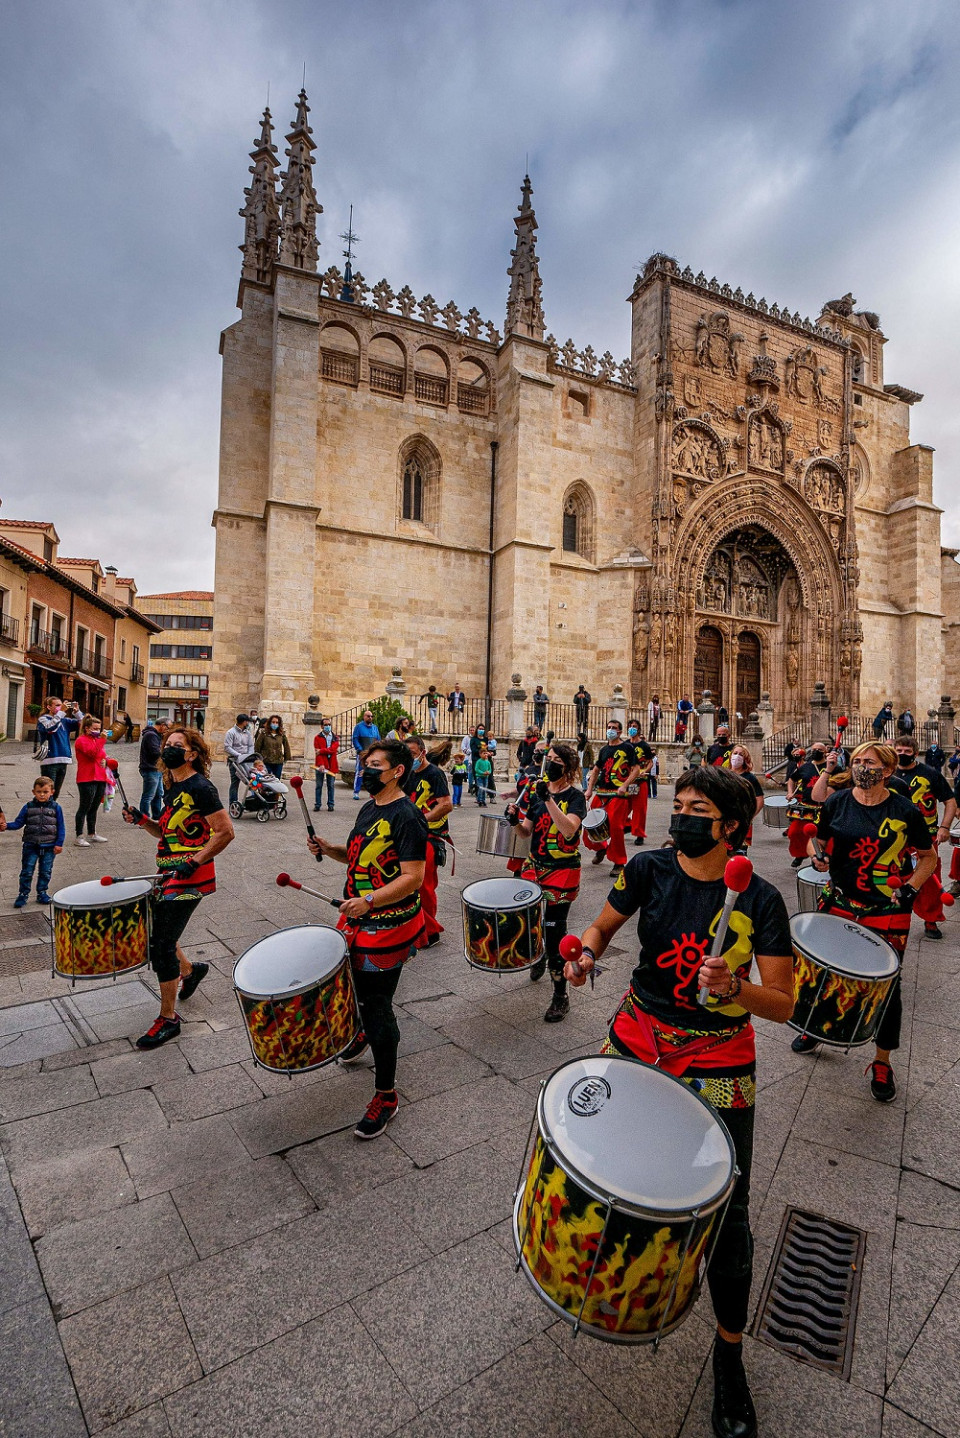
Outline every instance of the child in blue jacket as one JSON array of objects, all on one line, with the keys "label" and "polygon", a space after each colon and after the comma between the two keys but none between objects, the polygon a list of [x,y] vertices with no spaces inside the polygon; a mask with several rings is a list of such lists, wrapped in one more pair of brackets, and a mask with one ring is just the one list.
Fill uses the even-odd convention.
[{"label": "child in blue jacket", "polygon": [[50,902],[49,887],[55,855],[61,852],[65,838],[65,828],[62,810],[54,797],[54,781],[42,775],[33,784],[33,799],[24,805],[15,819],[6,821],[6,831],[24,829],[21,872],[19,878],[19,892],[13,907],[20,909],[26,905],[30,893],[35,869],[39,866],[37,889],[37,902],[45,904]]}]

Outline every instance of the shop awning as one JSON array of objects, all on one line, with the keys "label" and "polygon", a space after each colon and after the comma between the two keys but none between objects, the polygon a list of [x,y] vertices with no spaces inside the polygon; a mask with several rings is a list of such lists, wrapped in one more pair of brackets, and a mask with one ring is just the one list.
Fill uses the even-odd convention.
[{"label": "shop awning", "polygon": [[108,691],[111,687],[109,683],[84,673],[78,670],[75,674],[74,678],[79,679],[88,684]]}]

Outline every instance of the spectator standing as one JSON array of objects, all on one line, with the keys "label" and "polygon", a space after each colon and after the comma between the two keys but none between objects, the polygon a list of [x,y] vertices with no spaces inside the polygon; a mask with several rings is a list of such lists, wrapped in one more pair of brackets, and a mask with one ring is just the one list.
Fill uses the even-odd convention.
[{"label": "spectator standing", "polygon": [[470,742],[473,772],[472,779],[473,791],[476,792],[478,785],[476,765],[477,760],[480,756],[481,749],[486,749],[486,731],[484,725],[477,725],[473,731]]},{"label": "spectator standing", "polygon": [[651,698],[647,707],[648,723],[648,736],[651,741],[655,741],[657,737],[661,713],[661,708],[658,694],[654,694]]},{"label": "spectator standing", "polygon": [[577,727],[579,731],[587,731],[589,727],[589,708],[593,698],[582,683],[574,696],[574,704]]},{"label": "spectator standing", "polygon": [[261,721],[256,708],[250,710],[249,717],[251,732],[255,737],[261,726]]},{"label": "spectator standing", "polygon": [[549,697],[544,690],[542,685],[538,684],[533,695],[534,722],[538,729],[543,730],[545,724]]},{"label": "spectator standing", "polygon": [[884,737],[887,725],[893,723],[893,706],[892,701],[887,701],[878,712],[873,721],[872,727],[875,738],[880,739]]},{"label": "spectator standing", "polygon": [[942,775],[944,766],[947,760],[946,754],[940,745],[938,739],[934,741],[925,752],[924,761],[928,766],[934,769]]},{"label": "spectator standing", "polygon": [[353,788],[353,799],[359,802],[363,767],[360,761],[360,757],[373,743],[381,738],[379,728],[374,722],[372,711],[368,708],[363,713],[361,721],[354,726],[351,737],[351,742],[357,760]]},{"label": "spectator standing", "polygon": [[527,727],[524,738],[519,741],[517,749],[517,762],[518,768],[517,776],[518,780],[521,772],[526,769],[532,761],[535,750],[540,737],[538,728],[533,725]]},{"label": "spectator standing", "polygon": [[[106,785],[106,759],[105,742],[100,718],[88,713],[81,722],[80,732],[76,741],[77,779],[79,802],[75,820],[77,846],[89,848],[90,842],[107,842],[106,838],[96,833],[97,814],[104,797]],[[83,834],[84,822],[87,829],[87,838]]]},{"label": "spectator standing", "polygon": [[63,783],[67,765],[72,764],[71,734],[79,729],[81,720],[78,707],[74,704],[65,705],[59,696],[49,696],[46,702],[46,712],[38,718],[37,725],[38,742],[47,744],[47,753],[40,763],[40,772],[50,780],[53,786],[53,798],[58,799]]},{"label": "spectator standing", "polygon": [[660,770],[659,761],[659,757],[656,751],[653,751],[652,765],[648,781],[650,798],[656,799],[658,792],[658,783]]},{"label": "spectator standing", "polygon": [[675,738],[677,742],[685,742],[688,724],[694,707],[689,696],[684,694],[678,702],[677,707],[677,715],[675,727]]},{"label": "spectator standing", "polygon": [[162,735],[153,720],[147,720],[144,726],[140,743],[138,766],[142,782],[142,789],[139,805],[140,810],[149,817],[156,820],[162,811],[162,777],[159,765],[159,759],[162,746]]},{"label": "spectator standing", "polygon": [[334,732],[329,718],[323,720],[320,732],[314,736],[313,744],[315,755],[315,799],[314,812],[320,812],[324,788],[326,786],[327,808],[329,812],[334,812],[335,785],[339,770],[338,756],[339,738]]},{"label": "spectator standing", "polygon": [[915,720],[908,706],[897,719],[897,733],[913,737],[915,730]]},{"label": "spectator standing", "polygon": [[475,732],[474,728],[470,727],[461,740],[461,749],[468,771],[468,793],[475,792],[473,769],[473,754],[472,743]]},{"label": "spectator standing", "polygon": [[456,681],[453,690],[447,695],[448,707],[448,712],[455,716],[463,714],[465,709],[465,696],[459,685],[459,681]]},{"label": "spectator standing", "polygon": [[277,779],[282,778],[283,765],[291,759],[291,751],[281,716],[277,714],[271,714],[256,735],[254,749],[263,759],[269,773]]},{"label": "spectator standing", "polygon": [[54,796],[54,780],[44,775],[35,781],[33,787],[33,799],[24,804],[15,819],[3,823],[3,830],[23,830],[22,857],[18,896],[14,903],[15,908],[22,908],[27,904],[35,870],[39,866],[37,885],[37,903],[50,903],[49,887],[55,855],[61,852],[65,839],[65,827],[63,813]]},{"label": "spectator standing", "polygon": [[413,720],[407,716],[403,716],[397,722],[395,728],[390,731],[387,736],[387,740],[397,740],[402,743],[409,737],[413,736],[415,732],[415,725]]},{"label": "spectator standing", "polygon": [[450,777],[453,807],[460,807],[462,794],[463,784],[469,780],[469,772],[464,755],[462,753],[454,755],[450,773]]},{"label": "spectator standing", "polygon": [[132,719],[127,711],[123,711],[121,716],[126,726],[126,731],[124,737],[124,742],[129,743],[133,742],[134,732],[134,725]]},{"label": "spectator standing", "polygon": [[685,750],[685,761],[688,769],[699,768],[705,761],[704,743],[700,736],[696,735]]},{"label": "spectator standing", "polygon": [[947,761],[947,765],[953,778],[956,778],[960,772],[960,746],[956,746],[954,752]]},{"label": "spectator standing", "polygon": [[254,734],[251,729],[251,716],[243,711],[236,716],[235,725],[227,731],[224,740],[224,746],[230,777],[229,797],[228,802],[231,806],[238,802],[239,788],[239,775],[237,767],[254,753]]},{"label": "spectator standing", "polygon": [[428,728],[430,734],[438,734],[438,717],[440,697],[435,685],[430,685],[426,694],[420,696],[420,702],[426,701],[427,706]]},{"label": "spectator standing", "polygon": [[581,787],[585,787],[590,770],[594,767],[595,760],[593,747],[589,740],[586,730],[582,730],[577,736],[576,747],[581,773],[580,777]]},{"label": "spectator standing", "polygon": [[480,807],[485,807],[492,788],[492,763],[488,755],[486,744],[481,741],[479,750],[474,761],[474,780],[476,787],[477,802]]}]

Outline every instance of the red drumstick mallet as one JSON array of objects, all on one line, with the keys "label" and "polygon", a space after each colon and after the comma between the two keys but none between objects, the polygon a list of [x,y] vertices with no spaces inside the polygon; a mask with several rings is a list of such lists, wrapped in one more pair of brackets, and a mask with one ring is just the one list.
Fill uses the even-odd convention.
[{"label": "red drumstick mallet", "polygon": [[120,776],[118,761],[113,757],[106,758],[106,767],[111,770],[115,777],[116,786],[119,790],[122,802],[125,807],[130,807]]},{"label": "red drumstick mallet", "polygon": [[849,724],[849,719],[844,715],[839,715],[837,721],[837,736],[834,748],[839,749],[842,745],[842,741],[844,733]]},{"label": "red drumstick mallet", "polygon": [[[748,888],[753,876],[753,866],[750,860],[742,855],[736,855],[727,862],[723,876],[727,891],[717,929],[711,946],[710,957],[716,957],[721,954],[733,909],[739,896]],[[710,994],[709,989],[705,987],[698,992],[698,1002],[705,1006],[709,1002]]]},{"label": "red drumstick mallet", "polygon": [[576,970],[576,976],[580,977],[582,972],[579,963],[583,950],[582,942],[576,935],[567,934],[560,941],[558,948],[559,955],[566,963],[570,963]]},{"label": "red drumstick mallet", "polygon": [[327,896],[295,880],[288,873],[284,872],[277,875],[276,884],[282,888],[289,887],[307,893],[324,901],[336,909],[340,909],[341,901]]},{"label": "red drumstick mallet", "polygon": [[822,861],[826,859],[825,853],[817,837],[817,827],[815,823],[811,822],[806,822],[803,827],[803,835],[808,841],[813,839],[815,848],[815,854],[817,858]]},{"label": "red drumstick mallet", "polygon": [[[299,801],[305,825],[309,836],[315,839],[316,833],[309,816],[309,812],[303,796],[303,780],[301,776],[295,775],[290,778],[290,784],[296,793]],[[315,856],[318,862],[322,862],[322,854],[318,852]]]},{"label": "red drumstick mallet", "polygon": [[153,880],[164,876],[159,873],[156,872],[148,874],[127,876],[112,876],[106,875],[101,877],[100,882],[101,886],[109,886],[118,883],[130,882],[137,880]]}]

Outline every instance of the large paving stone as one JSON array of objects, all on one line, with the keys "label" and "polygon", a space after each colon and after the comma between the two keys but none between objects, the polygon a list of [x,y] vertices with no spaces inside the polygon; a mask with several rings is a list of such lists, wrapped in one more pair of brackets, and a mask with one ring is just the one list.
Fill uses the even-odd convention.
[{"label": "large paving stone", "polygon": [[259,1104],[232,1111],[228,1118],[252,1158],[283,1151],[339,1129],[355,1125],[364,1112],[372,1093],[370,1077],[364,1073],[323,1070],[323,1082],[312,1082],[301,1088],[295,1079],[280,1092]]},{"label": "large paving stone", "polygon": [[905,1166],[960,1189],[960,1085],[956,1082],[946,1081],[927,1093],[907,1115],[903,1143],[903,1160]]},{"label": "large paving stone", "polygon": [[169,1194],[164,1194],[58,1228],[37,1241],[36,1252],[50,1300],[58,1317],[63,1317],[195,1261],[196,1255]]},{"label": "large paving stone", "polygon": [[44,1291],[31,1244],[23,1223],[17,1198],[4,1165],[0,1159],[0,1314],[43,1295]]},{"label": "large paving stone", "polygon": [[493,1074],[490,1066],[454,1044],[441,1042],[439,1046],[430,1048],[405,1058],[398,1066],[397,1084],[403,1096],[412,1102],[436,1093],[476,1082]]},{"label": "large paving stone", "polygon": [[883,1409],[882,1438],[938,1438],[933,1429],[910,1417],[890,1403],[885,1403]]},{"label": "large paving stone", "polygon": [[173,1199],[198,1254],[203,1258],[280,1227],[314,1210],[315,1203],[282,1158],[268,1157],[258,1161],[247,1160],[241,1166],[208,1175],[196,1183],[173,1190]]},{"label": "large paving stone", "polygon": [[955,1270],[887,1393],[889,1401],[909,1415],[928,1425],[941,1434],[954,1436],[960,1431],[960,1366],[957,1362],[957,1333],[960,1326],[960,1270]]},{"label": "large paving stone", "polygon": [[423,1167],[493,1136],[530,1124],[534,1109],[534,1099],[520,1091],[503,1077],[498,1076],[472,1084],[468,1090],[457,1089],[429,1097],[408,1106],[402,1105],[391,1127],[391,1137],[419,1166]]},{"label": "large paving stone", "polygon": [[12,1035],[16,1035],[36,1029],[57,1024],[60,1020],[57,1012],[51,1001],[38,1002],[7,1007],[0,1011],[0,1038]]},{"label": "large paving stone", "polygon": [[210,1438],[218,1433],[235,1438],[304,1438],[308,1435],[353,1438],[359,1433],[375,1438],[389,1434],[416,1412],[415,1404],[348,1306],[308,1323],[256,1352],[168,1398],[165,1404],[173,1438]]},{"label": "large paving stone", "polygon": [[204,1176],[238,1166],[246,1159],[245,1149],[224,1115],[217,1115],[164,1130],[152,1132],[135,1141],[121,1145],[122,1155],[141,1199],[194,1181]]},{"label": "large paving stone", "polygon": [[129,1040],[122,1038],[93,1044],[44,1058],[40,1067],[43,1073],[50,1073],[81,1065],[92,1064],[100,1060],[113,1057],[130,1052],[131,1046]]},{"label": "large paving stone", "polygon": [[259,1088],[238,1063],[225,1067],[214,1069],[204,1074],[189,1074],[185,1077],[162,1082],[154,1086],[154,1092],[169,1121],[174,1124],[182,1123],[206,1117],[261,1100],[263,1096]]},{"label": "large paving stone", "polygon": [[552,1323],[552,1314],[513,1267],[500,1245],[487,1235],[480,1235],[388,1282],[353,1303],[364,1324],[420,1406],[425,1407],[458,1388]]},{"label": "large paving stone", "polygon": [[88,1068],[80,1066],[62,1071],[0,1080],[0,1122],[6,1122],[61,1109],[92,1099],[97,1099],[99,1095]]},{"label": "large paving stone", "polygon": [[[397,1430],[397,1438],[476,1438],[480,1434],[501,1435],[587,1435],[591,1438],[628,1438],[639,1430],[601,1394],[589,1377],[569,1364],[559,1364],[548,1340],[537,1336]],[[669,1431],[663,1425],[656,1431],[659,1438]]]},{"label": "large paving stone", "polygon": [[61,1323],[60,1336],[91,1433],[96,1433],[201,1377],[202,1371],[168,1279],[122,1294]]},{"label": "large paving stone", "polygon": [[390,1140],[389,1131],[374,1142],[360,1142],[355,1139],[351,1128],[324,1137],[287,1151],[285,1160],[320,1208],[341,1203],[344,1199],[363,1192],[370,1192],[379,1186],[410,1172],[413,1167],[412,1160]]},{"label": "large paving stone", "polygon": [[107,1147],[140,1137],[146,1130],[167,1129],[166,1120],[154,1096],[143,1090],[77,1105],[65,1111],[38,1116],[7,1124],[0,1128],[0,1142],[11,1166],[90,1148]]},{"label": "large paving stone", "polygon": [[821,1145],[889,1164],[899,1170],[904,1119],[904,1108],[898,1104],[881,1105],[867,1096],[862,1099],[853,1099],[835,1092],[827,1099],[819,1087],[811,1086],[804,1096],[792,1128],[795,1135]]},{"label": "large paving stone", "polygon": [[0,1433],[15,1438],[86,1438],[87,1431],[46,1297],[42,1296],[0,1314],[0,1416]]},{"label": "large paving stone", "polygon": [[23,1064],[48,1057],[78,1047],[78,1041],[72,1030],[64,1023],[58,1019],[55,1023],[31,1029],[23,1033],[0,1036],[0,1069],[17,1067]]},{"label": "large paving stone", "polygon": [[901,1222],[897,1224],[893,1264],[888,1341],[888,1375],[891,1382],[909,1353],[960,1260],[960,1231],[940,1230],[932,1242],[931,1229]]},{"label": "large paving stone", "polygon": [[490,1015],[481,1012],[469,1019],[444,1023],[443,1031],[453,1042],[487,1064],[498,1073],[514,1080],[557,1066],[556,1051],[548,1043]]},{"label": "large paving stone", "polygon": [[87,1150],[48,1160],[24,1164],[17,1170],[16,1187],[24,1217],[30,1233],[34,1238],[60,1225],[105,1212],[136,1201],[136,1190],[117,1148]]},{"label": "large paving stone", "polygon": [[101,1096],[105,1097],[151,1086],[189,1074],[189,1066],[176,1043],[169,1043],[153,1051],[132,1050],[126,1053],[94,1063],[91,1071]]},{"label": "large paving stone", "polygon": [[219,1367],[308,1320],[326,1312],[372,1288],[387,1274],[394,1276],[421,1262],[429,1253],[395,1210],[360,1199],[345,1203],[337,1213],[315,1213],[202,1262],[177,1276],[173,1285],[205,1371]]},{"label": "large paving stone", "polygon": [[425,1169],[417,1169],[378,1190],[378,1201],[395,1204],[418,1236],[432,1252],[438,1253],[490,1228],[511,1214],[518,1167],[512,1156],[499,1152],[490,1144],[479,1144],[451,1156]]},{"label": "large paving stone", "polygon": [[[897,1217],[915,1225],[924,1226],[934,1229],[960,1229],[960,1191],[921,1174],[904,1171],[901,1176],[897,1210]],[[931,1242],[935,1242],[935,1236],[930,1234]]]},{"label": "large paving stone", "polygon": [[250,1047],[245,1027],[238,1027],[188,1039],[181,1038],[178,1045],[179,1050],[195,1073],[201,1073],[226,1065],[232,1065],[242,1060],[250,1058]]},{"label": "large paving stone", "polygon": [[162,1401],[135,1413],[130,1417],[104,1431],[105,1438],[170,1438],[171,1432]]}]

